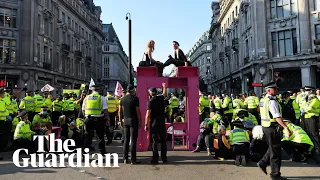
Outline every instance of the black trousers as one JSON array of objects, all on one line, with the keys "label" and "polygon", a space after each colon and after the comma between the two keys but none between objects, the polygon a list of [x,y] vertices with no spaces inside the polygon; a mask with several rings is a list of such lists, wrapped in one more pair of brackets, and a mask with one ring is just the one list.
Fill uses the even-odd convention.
[{"label": "black trousers", "polygon": [[167,152],[166,135],[166,128],[164,123],[163,125],[155,126],[150,128],[150,132],[152,140],[152,145],[153,155],[152,159],[156,161],[160,160],[159,159],[158,146],[158,137],[160,138],[161,148],[161,157],[162,161],[167,160]]},{"label": "black trousers", "polygon": [[97,137],[98,135],[98,141],[99,147],[101,154],[106,154],[105,145],[104,134],[105,136],[105,122],[103,118],[95,118],[91,117],[91,118],[86,117],[85,120],[86,129],[84,143],[84,148],[90,148],[92,143],[92,139],[94,135],[94,129],[96,132]]},{"label": "black trousers", "polygon": [[310,117],[312,118],[307,118],[304,120],[304,124],[306,133],[307,133],[314,144],[315,149],[319,154],[320,152],[320,145],[319,128],[319,117]]},{"label": "black trousers", "polygon": [[259,113],[256,108],[254,109],[248,109],[248,112],[255,116],[257,120],[259,125],[261,125],[261,121]]},{"label": "black trousers", "polygon": [[209,134],[205,135],[203,133],[199,133],[201,134],[198,136],[197,142],[197,146],[199,146],[200,148],[200,146],[203,141],[204,140],[206,148],[210,148],[211,147],[210,144],[210,135]]},{"label": "black trousers", "polygon": [[302,154],[307,153],[310,147],[310,145],[308,144],[302,143],[298,143],[291,141],[282,141],[282,147],[286,152],[289,155],[293,155],[291,154],[297,153]]},{"label": "black trousers", "polygon": [[7,140],[6,137],[7,132],[6,125],[6,121],[4,120],[0,120],[0,152],[3,152],[6,147],[7,143],[6,145]]},{"label": "black trousers", "polygon": [[27,139],[16,139],[18,140],[14,140],[13,145],[14,147],[18,149],[22,148],[30,150],[31,150],[35,149],[33,147],[33,142]]},{"label": "black trousers", "polygon": [[114,132],[115,125],[116,119],[115,121],[116,115],[118,113],[114,112],[113,113],[109,113],[110,120],[110,124],[108,128],[106,130],[106,136],[109,142],[112,141]]},{"label": "black trousers", "polygon": [[250,144],[249,143],[246,143],[242,144],[237,144],[233,145],[233,148],[232,146],[234,156],[240,155],[244,155],[248,156],[250,151],[249,148],[250,148]]},{"label": "black trousers", "polygon": [[233,115],[233,113],[225,113],[224,116],[223,120],[224,119],[223,121],[225,122],[223,123],[227,129],[228,125],[230,125],[233,130],[233,127],[231,123]]},{"label": "black trousers", "polygon": [[124,154],[124,160],[126,160],[130,157],[128,157],[129,149],[129,144],[131,140],[130,152],[131,156],[131,161],[135,161],[137,159],[136,156],[136,147],[138,135],[138,125],[125,125],[124,128],[124,144],[123,148]]},{"label": "black trousers", "polygon": [[53,111],[52,114],[52,122],[53,126],[57,126],[58,124],[59,117],[62,115],[62,112],[57,111]]},{"label": "black trousers", "polygon": [[259,163],[264,166],[266,166],[270,164],[271,168],[271,172],[270,174],[271,178],[274,178],[282,176],[281,175],[280,171],[281,163],[281,141],[280,132],[277,131],[276,127],[263,127],[264,137],[268,145],[268,149],[266,153],[260,161]]},{"label": "black trousers", "polygon": [[30,111],[26,112],[28,113],[28,119],[32,124],[33,119],[35,115],[35,112]]},{"label": "black trousers", "polygon": [[[177,67],[186,65],[184,64],[186,63],[182,60],[171,58],[170,58],[164,63],[164,67],[168,66],[172,64],[173,64]],[[188,60],[187,64],[188,62],[188,66],[191,66],[191,64]]]}]

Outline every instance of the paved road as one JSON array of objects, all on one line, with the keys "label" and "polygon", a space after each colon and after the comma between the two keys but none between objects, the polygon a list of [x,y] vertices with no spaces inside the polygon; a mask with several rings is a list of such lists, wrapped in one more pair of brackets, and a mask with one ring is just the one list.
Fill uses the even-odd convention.
[{"label": "paved road", "polygon": [[[233,165],[234,161],[218,161],[208,156],[204,152],[195,154],[185,151],[169,151],[168,156],[171,163],[167,164],[151,165],[147,163],[150,161],[151,152],[138,153],[139,158],[143,161],[141,165],[128,165],[120,164],[120,168],[73,168],[69,167],[65,168],[18,168],[14,166],[10,157],[10,153],[5,154],[5,160],[0,162],[0,180],[33,180],[37,179],[50,180],[61,180],[65,179],[72,180],[79,180],[84,179],[88,180],[92,179],[121,180],[128,179],[125,177],[130,177],[130,180],[183,180],[206,180],[211,179],[222,180],[226,179],[231,180],[256,180],[254,179],[264,180],[270,179],[258,169],[253,162],[249,163],[247,167],[237,167]],[[283,159],[282,174],[290,179],[320,179],[320,167],[315,165],[314,161],[310,161],[308,164],[294,163]],[[108,150],[112,152],[119,152],[121,157],[122,148],[118,141]]]}]

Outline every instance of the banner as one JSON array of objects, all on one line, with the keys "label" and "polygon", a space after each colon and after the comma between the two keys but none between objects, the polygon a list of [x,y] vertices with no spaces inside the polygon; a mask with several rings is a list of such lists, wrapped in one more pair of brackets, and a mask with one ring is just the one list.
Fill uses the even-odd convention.
[{"label": "banner", "polygon": [[66,93],[68,94],[73,93],[77,94],[77,97],[81,96],[80,95],[80,91],[78,88],[77,90],[71,89],[63,89],[63,94],[67,94]]},{"label": "banner", "polygon": [[47,91],[51,92],[52,91],[55,89],[51,86],[52,85],[46,84],[41,90],[42,92]]},{"label": "banner", "polygon": [[89,86],[89,89],[92,90],[92,86],[95,85],[95,84],[92,78],[91,78]]},{"label": "banner", "polygon": [[120,85],[119,81],[117,81],[115,92],[114,94],[117,96],[121,96],[122,94],[123,89],[121,83]]}]

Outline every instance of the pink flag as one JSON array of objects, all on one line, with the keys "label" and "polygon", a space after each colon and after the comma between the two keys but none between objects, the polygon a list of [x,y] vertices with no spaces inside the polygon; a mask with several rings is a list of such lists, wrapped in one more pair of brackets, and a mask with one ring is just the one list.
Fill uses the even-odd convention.
[{"label": "pink flag", "polygon": [[117,81],[115,92],[114,94],[117,96],[121,96],[123,89],[121,84]]},{"label": "pink flag", "polygon": [[199,89],[199,96],[202,95],[201,91]]}]

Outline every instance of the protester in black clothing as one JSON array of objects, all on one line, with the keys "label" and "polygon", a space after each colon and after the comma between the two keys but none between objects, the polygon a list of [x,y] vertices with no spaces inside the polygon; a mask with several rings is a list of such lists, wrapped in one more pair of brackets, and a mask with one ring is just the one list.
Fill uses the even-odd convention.
[{"label": "protester in black clothing", "polygon": [[[84,100],[87,95],[87,91],[86,90],[82,90],[82,92],[80,98],[76,103],[77,104],[81,107],[82,107],[83,103]],[[80,118],[84,118],[82,110],[79,110],[78,116],[76,117]]]},{"label": "protester in black clothing", "polygon": [[173,41],[174,56],[173,58],[170,54],[168,57],[170,58],[162,65],[165,67],[170,65],[173,64],[177,67],[182,66],[191,66],[191,64],[187,59],[183,51],[180,49],[179,48],[180,45],[179,44],[177,41]]},{"label": "protester in black clothing", "polygon": [[161,149],[161,158],[164,164],[165,163],[167,162],[167,155],[166,136],[165,115],[164,116],[165,106],[165,97],[167,93],[167,89],[165,83],[162,84],[163,90],[163,94],[161,95],[157,95],[157,90],[158,89],[154,88],[149,89],[149,93],[152,97],[148,102],[146,115],[145,120],[145,131],[148,131],[148,125],[150,120],[150,134],[152,139],[152,143],[153,155],[151,162],[153,164],[157,164],[159,159],[159,157],[157,145],[158,137],[160,137]]},{"label": "protester in black clothing", "polygon": [[131,155],[131,164],[136,164],[141,163],[137,160],[136,155],[136,147],[138,135],[138,129],[141,128],[141,114],[139,106],[139,99],[136,95],[135,89],[133,85],[129,85],[127,89],[128,93],[128,94],[121,99],[119,107],[119,119],[124,119],[124,122],[120,121],[121,125],[121,126],[124,130],[124,155],[123,160],[124,158],[124,163],[126,164],[128,160],[129,143],[131,140],[131,147],[130,151]]}]

